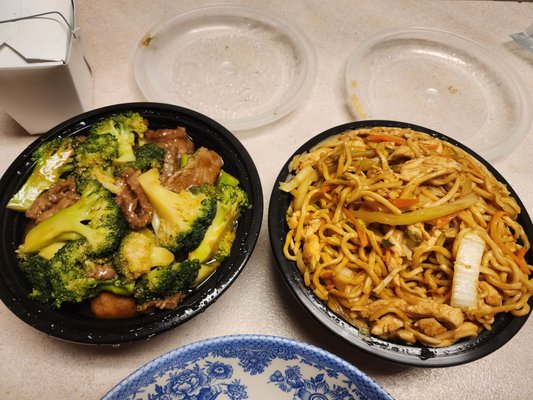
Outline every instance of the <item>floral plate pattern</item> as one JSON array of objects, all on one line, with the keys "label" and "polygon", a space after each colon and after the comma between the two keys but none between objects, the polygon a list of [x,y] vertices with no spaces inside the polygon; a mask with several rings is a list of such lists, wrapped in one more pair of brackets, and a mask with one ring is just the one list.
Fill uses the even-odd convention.
[{"label": "floral plate pattern", "polygon": [[102,400],[169,400],[173,399],[186,400],[258,400],[262,399],[297,400],[349,400],[353,399],[370,400],[391,400],[392,398],[384,389],[355,367],[331,353],[305,343],[274,336],[240,335],[238,336],[226,336],[197,342],[169,352],[143,366],[112,389]]}]

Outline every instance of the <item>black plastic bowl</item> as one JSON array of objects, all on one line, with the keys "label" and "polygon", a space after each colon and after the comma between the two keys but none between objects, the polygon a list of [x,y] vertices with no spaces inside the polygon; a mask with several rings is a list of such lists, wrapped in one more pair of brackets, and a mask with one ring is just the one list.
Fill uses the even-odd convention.
[{"label": "black plastic bowl", "polygon": [[[110,106],[94,110],[73,118],[52,129],[24,150],[7,170],[0,181],[2,192],[0,196],[0,244],[1,248],[0,277],[0,298],[14,314],[31,326],[49,335],[72,342],[91,344],[116,344],[149,338],[182,324],[207,308],[232,284],[246,264],[256,243],[262,223],[263,204],[262,189],[257,170],[249,154],[235,136],[218,123],[199,113],[176,106],[156,103],[130,103]],[[236,239],[231,254],[210,278],[186,297],[176,309],[161,311],[122,320],[104,320],[87,317],[65,307],[60,310],[48,308],[28,298],[31,288],[18,266],[15,250],[22,241],[26,220],[23,214],[6,209],[6,205],[12,196],[21,186],[33,169],[32,153],[39,145],[53,138],[82,134],[96,122],[109,115],[130,110],[138,112],[149,120],[150,128],[172,128],[184,126],[196,146],[204,146],[219,153],[224,161],[224,169],[238,178],[242,187],[248,194],[252,208],[244,212],[239,221]]]},{"label": "black plastic bowl", "polygon": [[[505,344],[517,333],[527,320],[528,316],[516,317],[508,313],[498,315],[491,331],[483,330],[476,339],[464,340],[446,348],[433,348],[420,345],[411,346],[386,341],[373,336],[364,335],[329,309],[305,284],[294,262],[287,261],[283,253],[283,247],[288,228],[286,222],[286,212],[291,200],[291,195],[278,189],[279,183],[285,181],[289,175],[289,163],[295,155],[303,153],[328,137],[353,129],[381,126],[407,128],[426,133],[452,144],[466,151],[487,167],[490,172],[501,182],[505,184],[512,195],[516,199],[522,210],[518,218],[530,240],[533,239],[533,225],[524,206],[514,191],[501,175],[486,161],[470,149],[447,136],[423,127],[402,122],[374,120],[370,121],[360,121],[337,126],[315,136],[296,150],[283,167],[276,180],[270,199],[268,221],[269,234],[272,248],[281,273],[288,286],[299,302],[307,311],[334,334],[360,349],[373,355],[397,364],[421,367],[444,367],[463,364],[479,359],[493,352]],[[533,256],[531,250],[527,256],[527,263],[533,263]],[[533,308],[533,296],[528,302]]]}]

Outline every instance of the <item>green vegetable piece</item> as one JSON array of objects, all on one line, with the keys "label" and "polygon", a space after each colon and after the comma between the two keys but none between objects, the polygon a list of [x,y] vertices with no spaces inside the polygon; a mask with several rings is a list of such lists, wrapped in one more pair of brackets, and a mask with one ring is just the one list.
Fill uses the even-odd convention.
[{"label": "green vegetable piece", "polygon": [[201,243],[189,255],[188,259],[197,259],[202,263],[209,261],[209,259],[215,257],[221,260],[229,256],[231,248],[235,235],[230,233],[235,230],[236,224],[242,210],[249,206],[248,198],[246,193],[241,187],[225,184],[221,184],[219,189],[218,196],[216,213],[212,223],[209,226]]},{"label": "green vegetable piece", "polygon": [[155,235],[148,229],[139,232],[135,231],[131,231],[124,237],[114,258],[115,269],[124,276],[126,280],[131,281],[150,271],[153,267],[170,265],[174,260],[174,254],[166,249],[156,245]]},{"label": "green vegetable piece", "polygon": [[374,223],[379,223],[387,225],[409,225],[434,219],[466,209],[474,205],[479,201],[479,197],[474,193],[469,193],[463,197],[448,203],[434,207],[424,208],[400,214],[395,214],[378,211],[357,210],[353,212],[354,216],[361,219],[367,224]]},{"label": "green vegetable piece", "polygon": [[190,155],[185,153],[181,155],[179,163],[179,168],[182,169],[186,166],[190,158]]},{"label": "green vegetable piece", "polygon": [[148,128],[143,118],[139,113],[133,112],[126,112],[120,114],[114,115],[103,120],[92,126],[90,130],[90,135],[112,134],[118,142],[118,157],[113,162],[118,164],[135,161],[134,146],[144,139],[144,134]]},{"label": "green vegetable piece", "polygon": [[126,223],[120,209],[115,202],[113,195],[97,181],[92,179],[78,181],[78,189],[81,197],[76,203],[59,211],[55,214],[29,230],[25,238],[24,243],[19,246],[19,253],[24,254],[32,254],[56,242],[83,237],[89,242],[91,256],[102,256],[114,253],[126,231]]},{"label": "green vegetable piece", "polygon": [[134,283],[126,283],[118,279],[97,279],[91,276],[91,270],[96,267],[101,266],[109,262],[107,259],[91,258],[91,245],[84,239],[69,242],[59,249],[53,257],[48,261],[37,255],[22,260],[20,264],[23,272],[33,287],[30,297],[42,303],[58,308],[65,303],[79,303],[105,290],[120,295],[132,295],[134,288]]},{"label": "green vegetable piece", "polygon": [[59,138],[42,144],[35,152],[31,158],[36,163],[30,176],[16,194],[10,200],[7,205],[7,209],[24,212],[29,209],[32,204],[42,192],[50,188],[53,184],[58,182],[62,175],[72,170],[73,166],[73,155],[75,143],[73,138]]},{"label": "green vegetable piece", "polygon": [[146,143],[134,149],[135,160],[133,161],[121,164],[115,166],[115,175],[119,176],[128,168],[132,168],[140,171],[145,172],[153,168],[162,169],[164,164],[166,152],[164,149],[153,143]]},{"label": "green vegetable piece", "polygon": [[137,282],[134,292],[135,301],[139,304],[143,304],[150,301],[164,299],[175,295],[176,294],[185,292],[191,288],[195,280],[201,265],[198,260],[185,260],[185,261],[167,266],[158,267],[143,275]]},{"label": "green vegetable piece", "polygon": [[110,134],[101,134],[97,135],[88,136],[85,140],[81,142],[76,150],[75,159],[76,165],[75,172],[78,176],[92,178],[97,180],[107,189],[114,193],[118,193],[121,189],[116,183],[112,163],[118,156],[118,143],[115,137]]},{"label": "green vegetable piece", "polygon": [[221,172],[218,178],[216,183],[217,189],[220,189],[222,185],[225,185],[238,186],[240,182],[237,178],[227,172],[223,170],[221,170]]},{"label": "green vegetable piece", "polygon": [[157,169],[152,169],[139,176],[138,180],[140,185],[154,209],[154,218],[152,224],[159,245],[168,249],[176,254],[184,255],[199,245],[215,215],[217,204],[216,192],[212,186],[206,185],[195,187],[176,193],[162,186]]},{"label": "green vegetable piece", "polygon": [[26,259],[22,259],[20,263],[20,267],[30,283],[32,288],[32,290],[29,297],[43,304],[50,304],[53,302],[52,291],[52,285],[49,274],[50,272],[49,261],[38,255],[34,255]]}]

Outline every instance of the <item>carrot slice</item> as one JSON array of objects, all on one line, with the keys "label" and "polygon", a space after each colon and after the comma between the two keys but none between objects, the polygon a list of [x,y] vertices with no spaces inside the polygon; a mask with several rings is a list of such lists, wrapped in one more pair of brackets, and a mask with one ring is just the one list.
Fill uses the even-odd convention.
[{"label": "carrot slice", "polygon": [[333,186],[331,185],[325,185],[321,187],[320,190],[321,193],[326,193],[331,190]]},{"label": "carrot slice", "polygon": [[356,219],[352,212],[345,207],[342,208],[343,213],[346,217],[354,226],[358,225],[357,218]]},{"label": "carrot slice", "polygon": [[343,213],[350,221],[354,226],[360,242],[362,247],[366,247],[369,243],[368,237],[361,222],[357,220],[357,219],[353,214],[351,211],[344,207],[343,208]]},{"label": "carrot slice", "polygon": [[438,228],[442,228],[449,224],[457,215],[459,213],[452,213],[436,219],[435,222],[436,227]]},{"label": "carrot slice", "polygon": [[406,143],[406,139],[399,137],[391,135],[383,134],[379,134],[377,135],[370,135],[366,137],[366,141],[373,142],[392,142],[399,145],[402,145]]},{"label": "carrot slice", "polygon": [[411,198],[399,198],[395,199],[389,199],[388,201],[393,205],[398,208],[405,208],[410,207],[417,203],[419,199]]},{"label": "carrot slice", "polygon": [[357,223],[355,226],[356,230],[357,233],[362,247],[364,247],[368,246],[369,243],[367,235],[361,223]]}]

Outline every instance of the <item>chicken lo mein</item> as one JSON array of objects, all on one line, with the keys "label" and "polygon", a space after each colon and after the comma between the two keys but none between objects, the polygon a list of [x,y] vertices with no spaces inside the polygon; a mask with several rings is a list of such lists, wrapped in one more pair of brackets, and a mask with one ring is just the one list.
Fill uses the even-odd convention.
[{"label": "chicken lo mein", "polygon": [[349,131],[328,138],[306,152],[296,156],[289,162],[290,176],[279,188],[292,194],[286,217],[289,229],[284,244],[284,256],[296,264],[306,285],[335,313],[366,334],[411,345],[417,343],[434,347],[450,346],[463,338],[475,337],[484,329],[490,330],[497,314],[507,312],[515,316],[524,316],[530,312],[529,299],[533,292],[532,266],[525,260],[530,244],[524,229],[517,220],[521,208],[505,186],[471,155],[451,144],[424,133],[402,128],[377,127]]}]

